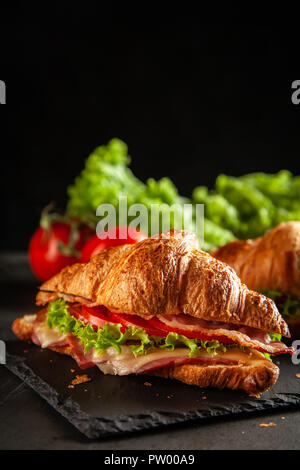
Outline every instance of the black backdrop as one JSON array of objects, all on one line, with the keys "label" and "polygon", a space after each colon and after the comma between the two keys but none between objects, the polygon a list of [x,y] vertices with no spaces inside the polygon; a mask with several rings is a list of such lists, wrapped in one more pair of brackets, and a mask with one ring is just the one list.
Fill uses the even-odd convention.
[{"label": "black backdrop", "polygon": [[203,23],[197,15],[175,15],[158,19],[143,17],[132,19],[105,12],[98,14],[91,8],[79,9],[53,5],[51,13],[44,11],[37,19],[27,5],[23,9],[11,7],[1,17],[1,79],[5,80],[7,88],[7,105],[0,106],[1,128],[1,249],[24,249],[38,221],[41,208],[54,199],[62,209],[66,201],[66,188],[83,167],[85,157],[98,145],[106,142],[112,137],[120,137],[128,143],[134,173],[140,178],[170,176],[182,194],[188,196],[197,184],[212,186],[217,175],[222,172],[235,175],[258,170],[273,172],[286,167],[296,174],[300,173],[299,142],[300,107],[291,103],[291,83],[300,77],[296,69],[299,55],[292,28],[288,31],[278,24],[270,26],[240,23]]}]

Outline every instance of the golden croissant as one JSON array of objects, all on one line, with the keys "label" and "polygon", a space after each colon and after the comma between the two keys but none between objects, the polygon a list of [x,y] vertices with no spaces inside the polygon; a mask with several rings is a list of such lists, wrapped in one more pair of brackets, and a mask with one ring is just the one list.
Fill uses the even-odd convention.
[{"label": "golden croissant", "polygon": [[189,232],[173,230],[158,236],[146,239],[134,245],[124,245],[108,249],[93,257],[88,263],[69,266],[41,286],[37,298],[37,305],[43,306],[37,315],[28,315],[16,320],[12,329],[19,338],[72,356],[82,368],[97,366],[102,372],[116,375],[141,374],[152,374],[203,387],[241,389],[256,397],[276,382],[279,372],[278,368],[265,354],[291,353],[292,349],[283,344],[274,334],[289,336],[289,329],[272,300],[247,288],[231,267],[199,249],[197,238]]}]

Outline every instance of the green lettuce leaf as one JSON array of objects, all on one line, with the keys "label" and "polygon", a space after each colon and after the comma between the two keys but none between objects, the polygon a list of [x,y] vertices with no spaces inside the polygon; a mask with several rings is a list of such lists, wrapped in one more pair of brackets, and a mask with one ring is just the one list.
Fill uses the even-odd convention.
[{"label": "green lettuce leaf", "polygon": [[72,217],[77,217],[96,225],[99,219],[96,216],[96,210],[99,205],[106,203],[110,203],[118,209],[119,199],[122,196],[127,196],[128,200],[128,205],[134,204],[145,190],[145,185],[134,176],[128,166],[130,159],[127,152],[127,145],[119,139],[112,139],[108,144],[97,147],[87,159],[85,163],[85,167],[81,173],[75,180],[74,184],[68,188],[68,194],[69,198],[67,208],[67,213]]},{"label": "green lettuce leaf", "polygon": [[268,332],[270,333],[268,333],[272,341],[281,341],[282,337],[282,335],[278,333]]},{"label": "green lettuce leaf", "polygon": [[[79,218],[95,226],[101,219],[95,215],[99,204],[112,204],[116,211],[116,225],[119,225],[119,199],[126,196],[128,208],[134,204],[144,204],[148,211],[146,221],[141,223],[141,229],[149,234],[151,227],[151,216],[150,209],[152,204],[158,205],[159,220],[166,210],[166,206],[179,205],[182,216],[177,223],[176,214],[180,212],[175,208],[170,211],[170,228],[181,228],[185,220],[185,228],[192,230],[193,226],[193,214],[186,211],[184,205],[189,200],[178,195],[177,189],[170,179],[165,177],[156,182],[152,177],[144,183],[134,176],[128,166],[130,161],[127,150],[127,145],[119,139],[113,139],[106,144],[95,149],[85,162],[85,167],[81,173],[75,180],[74,184],[68,188],[68,195],[67,214],[71,217]],[[162,232],[162,224],[160,219],[157,228],[157,233]],[[128,224],[135,217],[128,217]]]},{"label": "green lettuce leaf", "polygon": [[[95,215],[97,207],[102,204],[112,204],[116,211],[116,224],[119,225],[119,199],[126,195],[128,207],[134,204],[144,204],[148,211],[147,219],[140,228],[144,231],[150,233],[153,217],[150,210],[152,204],[156,204],[158,208],[158,224],[153,231],[158,233],[163,230],[162,219],[162,214],[170,213],[170,228],[184,228],[191,231],[196,231],[195,207],[196,203],[205,203],[204,238],[201,248],[207,252],[236,238],[231,230],[238,227],[238,212],[226,199],[219,195],[211,195],[204,200],[201,196],[201,189],[196,189],[193,196],[193,202],[188,198],[180,196],[176,187],[170,179],[165,177],[157,181],[150,177],[145,184],[134,176],[128,166],[130,161],[126,144],[118,139],[112,139],[108,144],[96,148],[87,159],[83,170],[68,189],[67,216],[79,218],[94,227],[101,219]],[[191,211],[184,205],[191,202],[192,206]],[[134,218],[128,217],[128,223]]]},{"label": "green lettuce leaf", "polygon": [[223,175],[219,175],[216,180],[216,191],[229,201],[239,212],[240,223],[235,232],[238,238],[255,238],[265,233],[272,225],[272,219],[274,211],[274,206],[271,200],[255,187],[246,181],[240,180],[242,179]]},{"label": "green lettuce leaf", "polygon": [[261,290],[260,292],[264,295],[272,299],[276,304],[282,316],[287,317],[295,317],[300,316],[300,299],[296,297],[292,296],[288,294],[284,294],[277,289],[270,290]]},{"label": "green lettuce leaf", "polygon": [[[120,354],[121,352],[121,345],[129,345],[134,355],[137,356],[151,352],[154,348],[161,348],[173,351],[177,347],[186,347],[190,349],[189,356],[194,357],[198,355],[201,351],[206,350],[209,354],[213,356],[220,352],[227,352],[225,345],[216,340],[208,341],[207,340],[191,339],[173,332],[169,333],[166,338],[162,338],[148,334],[143,328],[128,327],[123,334],[121,330],[122,325],[107,323],[101,328],[94,330],[92,326],[81,321],[72,316],[69,312],[68,303],[61,299],[49,303],[47,315],[47,326],[50,328],[56,328],[62,333],[70,333],[79,339],[84,348],[85,353],[93,347],[98,354],[103,353],[107,348],[112,347]],[[236,347],[239,345],[230,345],[230,347]]]},{"label": "green lettuce leaf", "polygon": [[[219,194],[214,194],[213,192],[209,192],[207,188],[203,186],[200,186],[194,189],[192,196],[193,203],[198,204],[205,204],[205,214],[206,218],[219,226],[230,231],[237,231],[240,224],[240,220],[238,211],[226,198]],[[232,232],[231,237],[234,240],[234,236]]]},{"label": "green lettuce leaf", "polygon": [[[292,220],[300,220],[300,175],[295,177],[286,169],[274,174],[258,172],[235,177],[222,174],[217,177],[214,189],[210,191],[204,186],[199,186],[194,189],[191,199],[182,197],[171,180],[166,177],[156,181],[150,177],[145,184],[134,176],[129,167],[130,161],[126,144],[118,139],[112,139],[108,144],[97,147],[87,159],[83,170],[68,189],[67,216],[79,218],[94,227],[100,219],[96,215],[96,209],[101,203],[112,204],[116,210],[117,226],[119,219],[119,199],[123,196],[127,197],[128,207],[134,204],[144,204],[148,210],[146,221],[140,228],[150,233],[152,219],[150,211],[151,204],[157,204],[160,218],[167,211],[166,206],[178,205],[185,218],[184,228],[192,231],[196,231],[195,212],[196,204],[205,204],[204,241],[201,248],[208,251],[223,245],[236,238],[247,239],[263,235],[270,229],[282,222]],[[183,228],[182,217],[178,223],[179,209],[171,209],[170,228]],[[193,207],[191,213],[184,207],[184,203],[192,203]],[[157,232],[161,231],[163,227],[160,219]],[[290,305],[285,310],[290,311]],[[134,219],[129,217],[128,222]]]},{"label": "green lettuce leaf", "polygon": [[191,339],[173,332],[168,334],[165,340],[165,343],[159,347],[161,347],[173,351],[176,347],[184,345],[190,349],[190,357],[194,357],[198,355],[201,349],[205,349],[209,354],[213,356],[221,352],[226,352],[226,348],[223,344],[216,340],[211,341],[203,340],[199,340]]}]

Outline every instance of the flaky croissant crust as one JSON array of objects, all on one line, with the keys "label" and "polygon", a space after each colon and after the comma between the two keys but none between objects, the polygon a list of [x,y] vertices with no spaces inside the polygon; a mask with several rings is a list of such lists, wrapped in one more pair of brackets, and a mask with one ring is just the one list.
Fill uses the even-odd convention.
[{"label": "flaky croissant crust", "polygon": [[277,289],[284,293],[300,296],[300,222],[286,222],[278,225],[264,236],[253,240],[240,241],[240,240],[232,242],[212,252],[212,255],[233,267],[241,279],[250,289]]},{"label": "flaky croissant crust", "polygon": [[215,259],[209,254],[198,249],[198,242],[195,235],[184,231],[173,231],[146,239],[134,245],[124,245],[108,249],[93,257],[88,263],[69,266],[41,286],[37,299],[37,305],[43,305],[59,296],[71,301],[78,300],[91,306],[103,305],[111,311],[130,314],[137,314],[146,318],[159,314],[178,314],[183,313],[207,320],[246,325],[263,330],[276,332],[289,336],[288,327],[280,315],[273,301],[264,296],[250,290],[242,283],[234,270],[226,264]]}]

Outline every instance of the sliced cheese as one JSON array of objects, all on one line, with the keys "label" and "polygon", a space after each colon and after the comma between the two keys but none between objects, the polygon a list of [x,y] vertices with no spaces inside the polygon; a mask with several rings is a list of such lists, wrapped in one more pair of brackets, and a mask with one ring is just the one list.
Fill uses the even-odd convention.
[{"label": "sliced cheese", "polygon": [[56,328],[54,328],[50,329],[45,322],[40,322],[35,325],[34,330],[35,334],[39,341],[42,348],[45,348],[54,344],[62,342],[67,338],[67,334],[63,334]]},{"label": "sliced cheese", "polygon": [[[121,375],[126,375],[134,373],[138,373],[146,369],[152,363],[159,361],[165,361],[183,358],[189,358],[190,349],[186,348],[175,348],[174,351],[169,351],[158,349],[146,355],[135,357],[129,346],[122,346],[122,351],[120,355],[113,347],[108,348],[105,353],[100,355],[94,352],[92,360],[104,374]],[[209,363],[216,365],[221,364],[225,361],[237,363],[243,365],[249,365],[256,360],[266,360],[263,354],[254,350],[243,351],[237,347],[226,351],[215,356],[212,356],[204,350],[194,359],[196,364],[197,358],[200,362],[207,361],[206,365],[210,365]],[[166,364],[160,367],[167,366]]]}]

